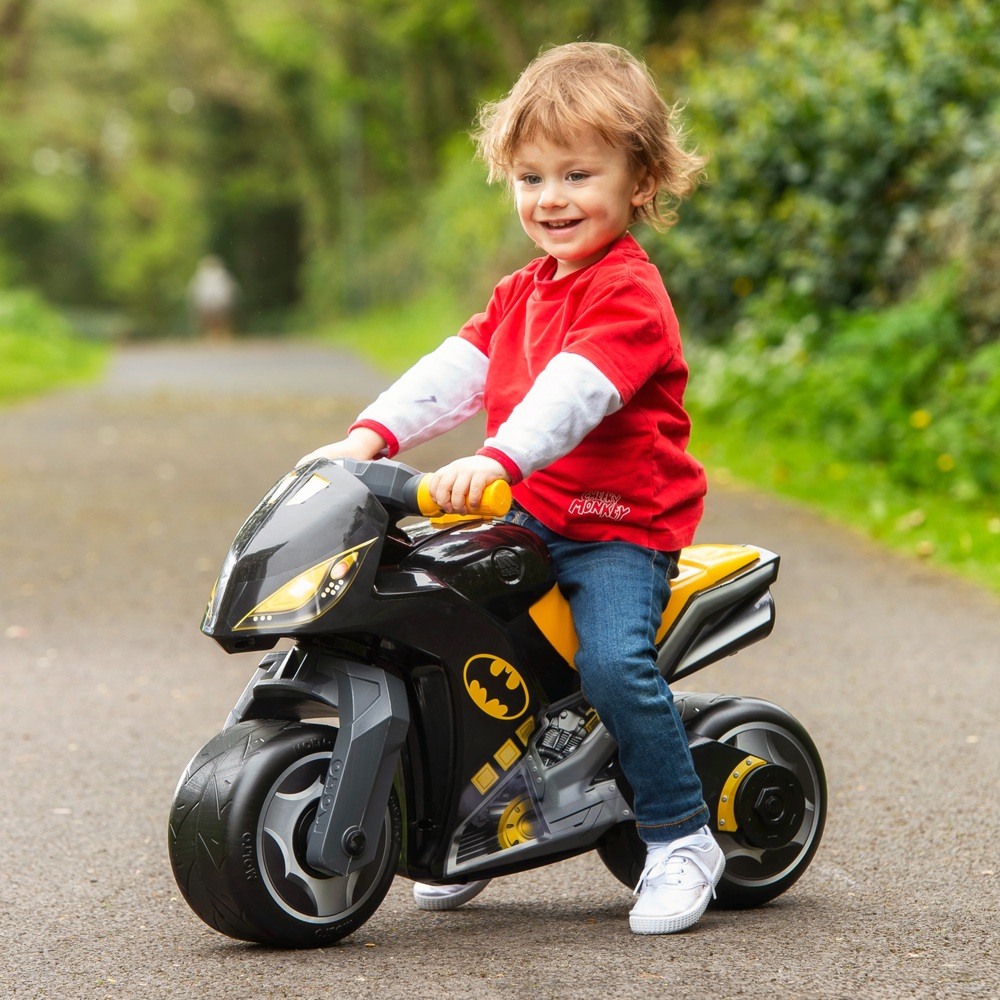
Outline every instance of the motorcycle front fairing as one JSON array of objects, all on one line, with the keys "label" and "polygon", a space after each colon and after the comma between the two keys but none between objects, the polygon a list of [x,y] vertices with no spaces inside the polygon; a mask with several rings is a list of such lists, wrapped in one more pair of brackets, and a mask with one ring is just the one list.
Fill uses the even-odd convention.
[{"label": "motorcycle front fairing", "polygon": [[368,601],[390,517],[364,484],[338,464],[322,460],[289,472],[266,494],[236,535],[209,601],[201,628],[229,652],[271,649],[282,636],[305,637],[324,630],[323,617],[336,605],[338,630],[350,630],[352,624],[362,625],[370,615]]},{"label": "motorcycle front fairing", "polygon": [[314,868],[332,875],[346,875],[371,862],[409,720],[404,681],[377,666],[348,659],[309,646],[310,635],[331,630],[324,616],[336,606],[337,627],[348,631],[370,620],[370,597],[390,516],[363,483],[337,463],[318,461],[289,473],[267,493],[236,535],[211,598],[201,628],[230,652],[269,649],[284,635],[307,644],[266,658],[227,721],[227,727],[239,722],[259,704],[267,704],[277,717],[307,715],[306,707],[339,717],[335,748],[316,815],[308,830],[307,859]]}]

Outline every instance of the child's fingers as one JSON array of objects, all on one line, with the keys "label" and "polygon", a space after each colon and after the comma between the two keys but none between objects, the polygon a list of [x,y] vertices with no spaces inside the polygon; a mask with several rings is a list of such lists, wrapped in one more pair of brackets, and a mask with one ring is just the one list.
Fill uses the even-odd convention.
[{"label": "child's fingers", "polygon": [[480,506],[486,489],[495,479],[504,477],[502,467],[477,456],[457,460],[433,473],[428,482],[428,490],[435,503],[445,512],[462,514],[476,511]]},{"label": "child's fingers", "polygon": [[472,477],[466,494],[468,507],[470,511],[477,510],[480,506],[485,488],[487,484],[485,474],[477,474]]},{"label": "child's fingers", "polygon": [[452,512],[461,514],[468,512],[466,508],[466,497],[470,490],[472,477],[465,470],[461,470],[456,476],[452,486],[450,499]]},{"label": "child's fingers", "polygon": [[459,470],[453,464],[444,467],[433,474],[429,484],[429,491],[434,500],[441,509],[448,513],[457,512],[456,499],[460,501],[464,498],[464,494],[457,494],[459,478]]}]

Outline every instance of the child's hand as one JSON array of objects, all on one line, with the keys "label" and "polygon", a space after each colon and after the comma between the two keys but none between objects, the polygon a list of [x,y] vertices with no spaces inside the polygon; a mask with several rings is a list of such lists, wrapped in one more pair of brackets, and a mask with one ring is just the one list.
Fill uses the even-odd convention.
[{"label": "child's hand", "polygon": [[485,488],[491,483],[499,479],[510,482],[508,474],[498,462],[485,456],[474,455],[456,460],[432,474],[428,487],[431,496],[442,510],[449,513],[464,514],[477,509],[481,501]]},{"label": "child's hand", "polygon": [[386,448],[386,442],[381,435],[367,427],[358,427],[351,431],[346,439],[319,448],[303,456],[296,464],[302,465],[318,458],[326,458],[330,460],[347,457],[362,461],[372,460]]}]

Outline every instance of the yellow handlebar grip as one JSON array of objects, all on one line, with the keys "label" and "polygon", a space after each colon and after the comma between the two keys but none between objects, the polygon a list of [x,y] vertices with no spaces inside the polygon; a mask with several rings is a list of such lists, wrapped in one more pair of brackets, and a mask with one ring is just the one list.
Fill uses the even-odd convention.
[{"label": "yellow handlebar grip", "polygon": [[[485,488],[479,507],[473,512],[473,516],[488,517],[499,517],[507,513],[511,505],[511,492],[510,485],[502,480],[496,480]],[[417,503],[421,514],[430,517],[443,513],[429,493],[429,486],[430,476],[426,475],[419,481],[417,489]]]},{"label": "yellow handlebar grip", "polygon": [[419,480],[417,491],[417,503],[419,510],[422,515],[430,517],[441,513],[440,508],[431,497],[429,491],[429,487],[430,475],[425,475]]},{"label": "yellow handlebar grip", "polygon": [[512,500],[510,484],[503,480],[496,480],[487,486],[476,513],[486,516],[502,517],[510,510]]}]

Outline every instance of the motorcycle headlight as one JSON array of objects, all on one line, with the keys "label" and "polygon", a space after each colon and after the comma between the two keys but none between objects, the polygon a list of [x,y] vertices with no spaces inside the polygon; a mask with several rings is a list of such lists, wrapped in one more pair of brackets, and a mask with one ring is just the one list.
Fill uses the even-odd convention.
[{"label": "motorcycle headlight", "polygon": [[306,624],[322,616],[340,600],[357,575],[368,549],[376,539],[372,539],[321,562],[299,574],[263,600],[235,626],[235,630],[272,629],[277,626]]}]

